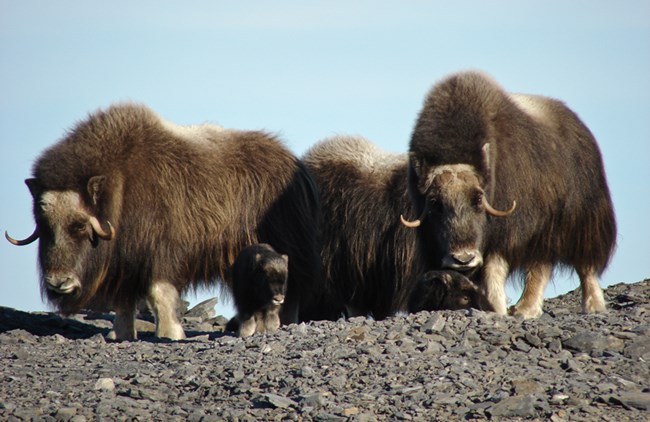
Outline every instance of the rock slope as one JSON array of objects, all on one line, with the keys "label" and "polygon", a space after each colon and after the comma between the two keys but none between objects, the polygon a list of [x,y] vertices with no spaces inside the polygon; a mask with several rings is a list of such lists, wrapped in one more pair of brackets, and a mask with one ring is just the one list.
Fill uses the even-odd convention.
[{"label": "rock slope", "polygon": [[[180,342],[160,341],[147,334],[134,343],[107,340],[111,316],[87,313],[64,319],[49,313],[27,313],[0,307],[0,420],[88,421],[92,420],[239,421],[278,420],[351,421],[397,420],[646,420],[650,419],[650,279],[638,283],[612,285],[605,292],[610,311],[602,315],[579,315],[580,291],[546,301],[544,316],[528,321],[476,311],[423,312],[379,321],[363,318],[286,326],[276,333],[241,339],[223,332],[224,318],[213,318],[212,301],[187,312],[183,321],[190,338]],[[139,321],[140,330],[152,330],[150,321]]]}]

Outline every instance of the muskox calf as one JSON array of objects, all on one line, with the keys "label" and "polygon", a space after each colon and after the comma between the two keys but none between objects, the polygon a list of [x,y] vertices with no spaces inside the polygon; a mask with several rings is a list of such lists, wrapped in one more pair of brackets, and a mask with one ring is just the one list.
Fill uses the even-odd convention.
[{"label": "muskox calf", "polygon": [[476,284],[462,274],[452,271],[429,271],[418,278],[415,283],[409,297],[408,306],[408,311],[412,313],[423,311],[451,310],[468,309],[472,308],[487,311],[492,311],[494,310],[490,304],[483,295]]},{"label": "muskox calf", "polygon": [[178,298],[186,289],[212,285],[221,279],[230,288],[230,269],[241,249],[247,245],[264,242],[290,257],[288,286],[281,317],[284,323],[297,322],[301,305],[312,314],[318,310],[312,306],[321,273],[318,238],[320,212],[317,188],[303,164],[273,136],[261,132],[229,130],[210,125],[183,127],[164,121],[144,106],[126,104],[93,113],[38,158],[33,168],[33,178],[25,180],[32,194],[36,230],[22,242],[6,236],[13,244],[24,245],[39,239],[38,259],[41,272],[41,291],[64,315],[85,308],[116,310],[115,333],[119,339],[135,339],[134,318],[136,302],[147,299],[156,317],[156,336],[174,339],[184,338],[184,331],[176,315]]},{"label": "muskox calf", "polygon": [[529,318],[542,314],[544,289],[556,265],[575,268],[580,278],[583,297],[582,306],[584,313],[605,311],[605,303],[598,279],[613,254],[616,237],[616,222],[600,151],[592,134],[574,113],[558,100],[537,96],[508,94],[496,82],[480,73],[468,72],[451,76],[433,87],[426,99],[412,135],[409,156],[409,188],[418,220],[403,222],[410,227],[416,227],[422,245],[437,254],[436,266],[472,274],[498,313],[506,314],[505,282],[510,273],[522,271],[525,275],[525,287],[521,298],[509,311]]},{"label": "muskox calf", "polygon": [[256,333],[262,333],[276,330],[280,325],[279,311],[284,301],[287,288],[288,272],[288,256],[279,254],[269,244],[257,244],[244,248],[240,253],[233,266],[233,294],[239,322],[239,335],[244,338]]}]

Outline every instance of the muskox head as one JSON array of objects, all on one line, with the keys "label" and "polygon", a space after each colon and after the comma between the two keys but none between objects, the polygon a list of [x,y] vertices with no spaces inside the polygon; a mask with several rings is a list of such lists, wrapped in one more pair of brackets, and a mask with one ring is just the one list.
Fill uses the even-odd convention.
[{"label": "muskox head", "polygon": [[[427,165],[425,161],[411,153],[409,171],[409,188],[415,204],[421,211],[419,218],[414,221],[406,221],[402,215],[401,220],[404,225],[411,228],[420,227],[420,235],[433,242],[440,268],[466,272],[472,272],[483,264],[482,252],[485,241],[486,225],[489,217],[506,217],[513,213],[516,207],[515,201],[508,211],[497,210],[490,205],[485,189],[486,179],[473,165],[464,164]],[[487,163],[488,146],[483,149]]]},{"label": "muskox head", "polygon": [[452,310],[466,309],[473,308],[486,311],[495,311],[486,298],[481,292],[476,284],[461,274],[454,271],[429,271],[421,276],[417,279],[409,296],[408,307],[408,311],[412,313],[423,311]]},{"label": "muskox head", "polygon": [[254,281],[254,294],[256,295],[258,303],[265,305],[281,306],[284,302],[288,284],[288,255],[277,255],[270,259],[257,253],[256,260],[260,265]]},{"label": "muskox head", "polygon": [[87,192],[80,192],[73,190],[55,190],[45,189],[37,179],[29,179],[25,181],[33,197],[33,209],[36,227],[32,235],[23,240],[15,240],[5,232],[5,236],[12,244],[20,246],[29,244],[39,239],[39,263],[42,277],[41,282],[42,291],[48,299],[61,305],[66,301],[66,297],[74,298],[82,295],[84,288],[93,288],[93,286],[83,286],[83,280],[87,279],[88,273],[93,270],[89,264],[91,253],[98,247],[100,240],[109,241],[115,238],[115,230],[107,220],[104,228],[93,209],[100,197],[105,180],[102,175],[90,179],[87,184]]}]

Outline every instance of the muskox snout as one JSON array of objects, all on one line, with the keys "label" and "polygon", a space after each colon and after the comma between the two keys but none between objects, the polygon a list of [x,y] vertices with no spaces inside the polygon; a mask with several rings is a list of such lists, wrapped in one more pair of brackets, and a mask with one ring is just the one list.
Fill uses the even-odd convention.
[{"label": "muskox snout", "polygon": [[45,285],[47,289],[53,292],[60,294],[72,294],[77,290],[81,288],[81,284],[78,278],[71,274],[53,274],[45,276]]},{"label": "muskox snout", "polygon": [[458,271],[465,271],[472,270],[483,264],[482,254],[477,250],[463,250],[449,253],[443,260],[443,268],[448,269],[452,269]]},{"label": "muskox snout", "polygon": [[283,294],[278,294],[273,296],[273,304],[276,305],[281,305],[284,303],[285,297]]}]

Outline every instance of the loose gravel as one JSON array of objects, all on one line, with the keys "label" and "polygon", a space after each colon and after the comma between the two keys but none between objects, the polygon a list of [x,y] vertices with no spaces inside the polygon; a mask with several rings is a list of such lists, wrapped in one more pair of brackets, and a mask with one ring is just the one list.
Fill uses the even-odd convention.
[{"label": "loose gravel", "polygon": [[638,283],[613,285],[604,291],[610,311],[600,315],[581,315],[579,291],[546,301],[543,317],[527,321],[474,310],[429,312],[397,316],[381,321],[363,318],[285,326],[276,332],[242,339],[223,331],[226,319],[214,316],[214,299],[185,312],[183,320],[189,339],[175,342],[154,339],[151,318],[145,315],[137,323],[141,339],[130,343],[107,340],[112,314],[82,313],[66,319],[50,313],[28,313],[0,307],[0,420],[73,421],[116,420],[207,421],[312,420],[316,421],[465,420],[637,421],[650,419],[650,279]]}]

